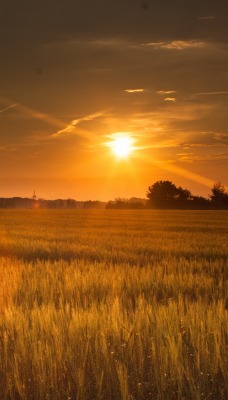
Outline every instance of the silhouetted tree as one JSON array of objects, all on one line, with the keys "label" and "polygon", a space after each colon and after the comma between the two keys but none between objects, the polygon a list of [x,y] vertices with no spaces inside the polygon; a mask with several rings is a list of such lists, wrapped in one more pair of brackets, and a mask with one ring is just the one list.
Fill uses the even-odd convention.
[{"label": "silhouetted tree", "polygon": [[66,206],[68,209],[72,209],[76,208],[76,201],[74,199],[70,199],[70,198],[66,200]]},{"label": "silhouetted tree", "polygon": [[192,199],[191,205],[192,205],[191,209],[210,209],[211,207],[211,202],[210,200],[205,198],[201,196],[193,196]]},{"label": "silhouetted tree", "polygon": [[190,191],[181,187],[176,187],[172,182],[168,181],[158,181],[149,187],[147,193],[147,197],[151,206],[158,208],[189,208],[189,200],[192,200],[192,196]]},{"label": "silhouetted tree", "polygon": [[158,181],[153,184],[153,185],[149,187],[147,193],[147,197],[152,204],[156,206],[163,205],[170,202],[175,199],[175,196],[177,196],[178,191],[176,187],[172,182],[168,181]]},{"label": "silhouetted tree", "polygon": [[192,195],[190,191],[188,189],[184,189],[180,187],[178,189],[178,193],[176,198],[180,201],[183,202],[187,201],[192,199]]},{"label": "silhouetted tree", "polygon": [[212,192],[211,198],[212,204],[220,208],[228,208],[228,194],[225,189],[224,184],[223,186],[221,182],[216,182],[211,190]]},{"label": "silhouetted tree", "polygon": [[106,205],[106,209],[145,209],[146,207],[146,201],[147,200],[134,198],[128,199],[117,198],[113,201],[109,201]]},{"label": "silhouetted tree", "polygon": [[148,188],[147,194],[147,198],[148,198],[151,205],[157,207],[165,208],[168,207],[172,208],[177,206],[177,203],[182,203],[186,201],[191,195],[191,193],[186,189],[182,189],[181,187],[177,188],[171,181],[158,181]]}]

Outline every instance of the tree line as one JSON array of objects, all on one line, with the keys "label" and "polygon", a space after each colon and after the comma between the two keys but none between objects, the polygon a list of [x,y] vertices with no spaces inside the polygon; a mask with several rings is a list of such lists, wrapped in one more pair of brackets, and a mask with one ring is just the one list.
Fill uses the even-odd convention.
[{"label": "tree line", "polygon": [[0,198],[0,209],[58,209],[102,209],[106,207],[106,202],[88,200],[86,201],[79,201],[72,199],[60,199],[52,200],[28,198],[16,197],[10,198]]},{"label": "tree line", "polygon": [[228,193],[221,182],[215,183],[211,191],[211,195],[207,198],[200,196],[194,196],[189,190],[178,187],[170,181],[159,180],[147,188],[146,199],[133,197],[129,199],[117,198],[113,201],[106,202],[89,200],[85,201],[79,201],[72,199],[61,199],[51,200],[28,198],[15,197],[9,198],[0,198],[0,209],[6,208],[27,209],[82,209],[167,209],[228,209]]},{"label": "tree line", "polygon": [[117,199],[114,201],[107,202],[106,208],[111,209],[121,209],[136,208],[141,209],[145,208],[164,209],[228,209],[228,194],[221,182],[215,183],[211,190],[211,194],[208,198],[193,195],[188,189],[183,189],[182,187],[178,187],[170,181],[166,181],[160,180],[151,185],[146,192],[147,202],[142,199],[134,202],[127,199]]}]

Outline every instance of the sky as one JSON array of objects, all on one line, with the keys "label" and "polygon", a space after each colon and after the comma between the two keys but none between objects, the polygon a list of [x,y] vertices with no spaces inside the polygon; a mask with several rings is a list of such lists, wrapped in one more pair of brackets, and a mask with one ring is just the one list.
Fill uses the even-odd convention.
[{"label": "sky", "polygon": [[[110,200],[119,197],[145,197],[148,186],[159,180],[170,180],[178,186],[190,189],[193,194],[208,196],[214,182],[220,181],[228,187],[228,4],[227,0],[71,0],[6,0],[1,4],[0,25],[0,45],[1,51],[0,74],[0,197],[22,196],[31,197],[35,188],[38,197],[50,199],[62,198]],[[117,157],[110,144],[121,136],[132,139],[132,150],[126,158]]]}]

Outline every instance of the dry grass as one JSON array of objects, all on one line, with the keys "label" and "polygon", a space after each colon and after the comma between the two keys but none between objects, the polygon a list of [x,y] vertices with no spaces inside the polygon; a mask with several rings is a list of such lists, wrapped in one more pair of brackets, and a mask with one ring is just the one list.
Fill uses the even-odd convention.
[{"label": "dry grass", "polygon": [[60,400],[150,400],[224,400],[228,398],[227,378],[228,322],[226,298],[227,288],[227,212],[157,211],[62,211],[29,210],[1,212],[0,220],[0,400],[30,399],[37,400],[51,399]]}]

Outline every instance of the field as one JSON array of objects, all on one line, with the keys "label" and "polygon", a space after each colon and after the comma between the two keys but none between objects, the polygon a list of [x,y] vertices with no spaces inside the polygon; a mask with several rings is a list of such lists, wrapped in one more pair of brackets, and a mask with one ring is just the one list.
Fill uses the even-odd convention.
[{"label": "field", "polygon": [[121,400],[224,400],[228,398],[228,329],[227,267],[228,211],[125,211],[121,210],[79,211],[48,210],[6,211],[0,210],[0,400],[7,400]]}]

